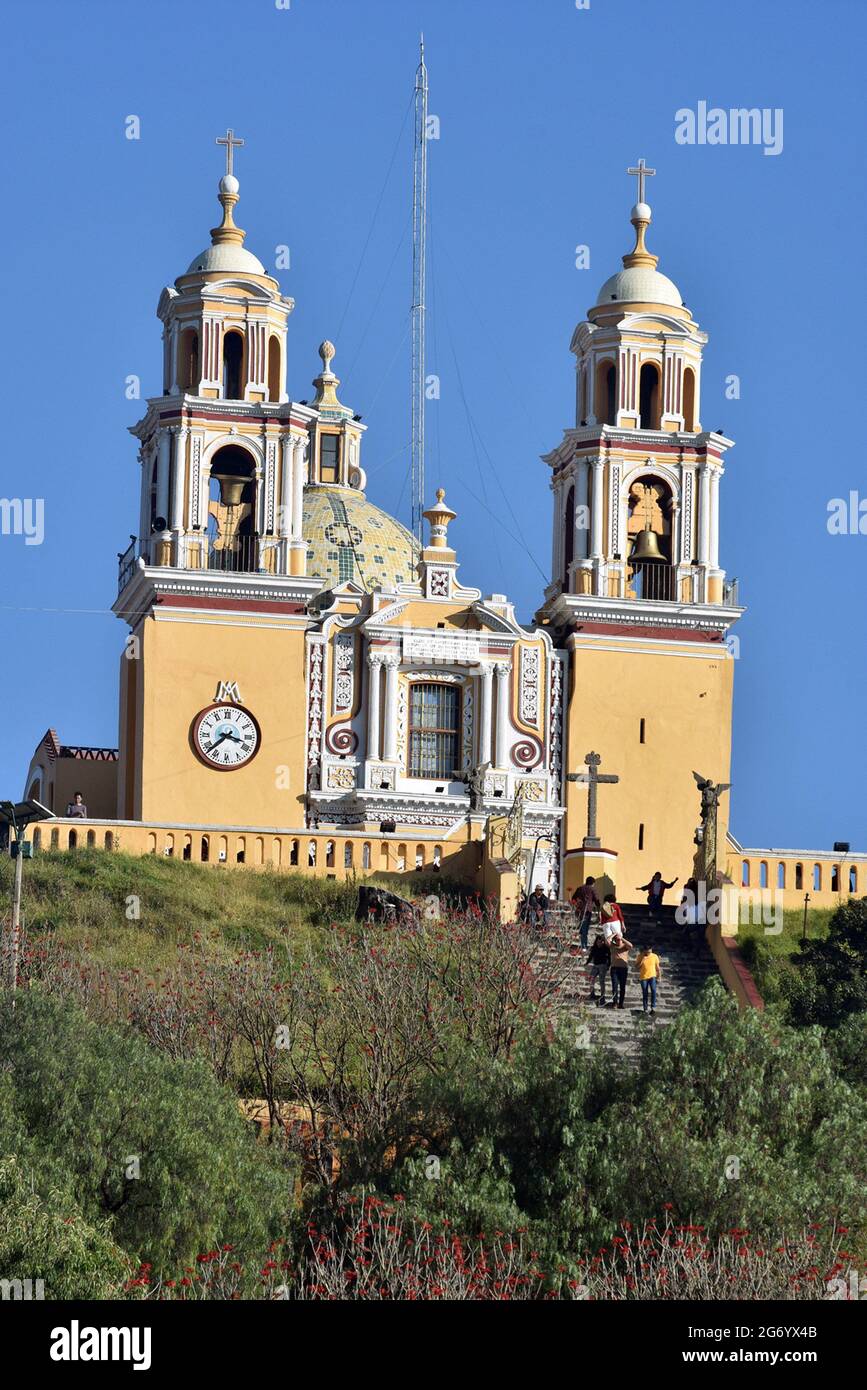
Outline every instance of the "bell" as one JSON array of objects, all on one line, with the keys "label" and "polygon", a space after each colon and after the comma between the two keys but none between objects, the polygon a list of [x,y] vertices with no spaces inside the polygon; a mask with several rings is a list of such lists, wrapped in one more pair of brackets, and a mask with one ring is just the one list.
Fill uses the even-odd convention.
[{"label": "bell", "polygon": [[647,524],[637,537],[630,558],[631,563],[649,561],[663,561],[665,557],[659,547],[657,534]]},{"label": "bell", "polygon": [[249,479],[240,476],[226,475],[218,475],[217,479],[220,490],[220,501],[223,506],[233,507],[241,504],[243,490]]}]

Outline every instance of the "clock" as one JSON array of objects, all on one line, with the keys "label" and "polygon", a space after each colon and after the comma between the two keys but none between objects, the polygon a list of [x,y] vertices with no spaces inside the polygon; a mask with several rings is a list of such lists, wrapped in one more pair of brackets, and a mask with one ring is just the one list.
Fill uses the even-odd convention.
[{"label": "clock", "polygon": [[261,735],[258,722],[250,711],[241,705],[220,703],[208,706],[194,718],[191,729],[191,741],[194,752],[205,765],[214,769],[228,771],[237,769],[249,763],[259,750]]}]

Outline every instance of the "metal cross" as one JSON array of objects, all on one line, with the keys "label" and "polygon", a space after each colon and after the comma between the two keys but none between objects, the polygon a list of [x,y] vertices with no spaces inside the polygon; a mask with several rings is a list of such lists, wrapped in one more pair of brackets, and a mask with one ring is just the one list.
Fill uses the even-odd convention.
[{"label": "metal cross", "polygon": [[233,128],[228,128],[225,137],[217,137],[215,143],[226,147],[226,171],[227,175],[233,175],[233,153],[235,148],[244,146],[245,142],[242,138],[235,138]]},{"label": "metal cross", "polygon": [[651,168],[646,167],[644,159],[640,158],[636,167],[626,169],[629,176],[637,176],[638,180],[638,197],[637,201],[642,204],[645,200],[645,178],[656,174],[656,170]]},{"label": "metal cross", "polygon": [[598,787],[599,783],[616,784],[620,780],[618,775],[599,773],[598,769],[601,763],[601,757],[598,753],[590,752],[585,757],[584,761],[588,768],[586,773],[567,773],[567,781],[588,784],[588,832],[583,841],[583,848],[588,849],[601,849],[601,841],[597,834],[597,801]]}]

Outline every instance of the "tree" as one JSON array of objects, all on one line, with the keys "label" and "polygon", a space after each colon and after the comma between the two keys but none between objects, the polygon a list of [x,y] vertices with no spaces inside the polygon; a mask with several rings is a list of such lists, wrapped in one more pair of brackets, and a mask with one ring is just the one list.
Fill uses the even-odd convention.
[{"label": "tree", "polygon": [[0,1277],[6,1280],[42,1280],[42,1297],[57,1300],[80,1299],[93,1300],[117,1297],[130,1273],[130,1261],[112,1239],[106,1222],[89,1222],[69,1194],[56,1184],[49,1187],[44,1197],[34,1186],[34,1175],[15,1155],[0,1157]]},{"label": "tree", "polygon": [[244,1241],[259,1249],[278,1228],[289,1201],[291,1178],[264,1148],[255,1144],[242,1118],[235,1098],[218,1084],[203,1062],[168,1060],[130,1031],[91,1022],[80,1010],[34,991],[19,993],[14,1012],[9,997],[0,1001],[0,1047],[13,1091],[14,1120],[10,1120],[8,1104],[0,1113],[0,1153],[27,1152],[43,1195],[54,1184],[67,1190],[89,1223],[107,1222],[113,1239],[129,1253],[149,1262],[190,1258],[207,1243]]},{"label": "tree", "polygon": [[805,942],[793,958],[794,970],[783,979],[783,992],[788,1001],[790,1021],[799,1025],[820,1024],[833,1029],[848,1015],[867,1011],[867,897],[842,904],[831,917],[827,938]]}]

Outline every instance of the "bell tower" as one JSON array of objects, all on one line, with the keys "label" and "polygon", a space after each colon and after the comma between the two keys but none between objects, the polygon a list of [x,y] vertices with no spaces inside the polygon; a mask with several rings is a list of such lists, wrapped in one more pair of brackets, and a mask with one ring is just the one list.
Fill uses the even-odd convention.
[{"label": "bell tower", "polygon": [[[555,629],[572,654],[569,767],[576,772],[590,748],[621,769],[621,781],[608,798],[612,818],[607,828],[630,890],[660,868],[666,878],[688,868],[695,817],[693,766],[720,780],[728,779],[733,662],[725,638],[738,615],[736,585],[727,581],[720,558],[720,491],[725,455],[734,442],[721,433],[701,427],[701,356],[708,338],[645,242],[653,215],[646,199],[646,180],[656,173],[641,161],[627,172],[638,179],[638,198],[630,213],[635,242],[573,333],[571,347],[576,363],[576,417],[558,447],[545,456],[553,491],[552,576],[539,617]],[[566,789],[568,843],[579,844],[586,818],[586,790],[573,782]]]},{"label": "bell tower", "polygon": [[700,421],[701,360],[707,340],[673,282],[658,271],[658,259],[645,245],[652,210],[644,198],[644,180],[655,173],[641,162],[629,172],[638,176],[639,199],[630,212],[636,244],[622,259],[624,267],[602,285],[595,304],[575,330],[570,347],[576,358],[576,422],[558,449],[545,457],[552,470],[554,505],[552,583],[545,597],[573,594],[615,599],[640,599],[718,607],[729,599],[719,555],[719,492],[724,456],[733,442],[718,432],[703,430]]},{"label": "bell tower", "polygon": [[[286,388],[287,327],[294,302],[245,244],[245,232],[234,222],[240,191],[232,160],[242,143],[231,129],[216,142],[225,148],[226,168],[217,188],[222,215],[208,246],[160,296],[157,312],[163,328],[162,385],[131,432],[139,442],[140,494],[137,533],[119,560],[119,592],[113,610],[130,625],[131,637],[121,663],[119,817],[138,820],[181,819],[194,823],[294,824],[299,817],[304,785],[303,739],[287,712],[303,708],[306,607],[322,581],[306,577],[307,544],[303,532],[303,510],[311,448],[325,417],[319,406],[290,400]],[[357,442],[359,428],[350,422],[344,432]]]}]

